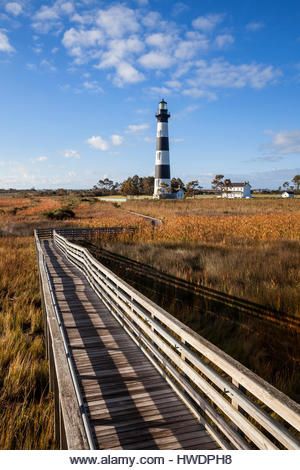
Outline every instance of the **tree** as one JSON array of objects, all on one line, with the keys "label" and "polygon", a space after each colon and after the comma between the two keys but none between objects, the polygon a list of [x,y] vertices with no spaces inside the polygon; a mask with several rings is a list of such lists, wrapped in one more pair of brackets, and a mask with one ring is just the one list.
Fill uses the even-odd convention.
[{"label": "tree", "polygon": [[114,187],[114,182],[108,178],[106,178],[102,180],[100,179],[95,187],[96,190],[96,188],[101,190],[106,193],[111,192]]},{"label": "tree", "polygon": [[291,184],[287,181],[285,182],[284,182],[282,186],[283,186],[284,189],[288,189],[290,185]]},{"label": "tree", "polygon": [[149,177],[144,177],[142,178],[142,182],[143,194],[148,195],[153,195],[154,189],[154,177],[152,176],[147,176]]},{"label": "tree", "polygon": [[199,185],[199,181],[197,180],[193,180],[189,182],[188,182],[186,186],[187,195],[195,197],[195,193],[201,189],[202,189],[202,186]]},{"label": "tree", "polygon": [[292,180],[292,181],[295,185],[298,192],[300,188],[300,175],[295,175]]},{"label": "tree", "polygon": [[171,181],[171,188],[172,192],[175,192],[181,189],[185,190],[185,186],[183,182],[180,178],[172,178]]},{"label": "tree", "polygon": [[132,177],[129,177],[124,181],[121,183],[121,191],[123,195],[138,195],[139,193],[139,184],[138,178],[140,178],[136,175]]},{"label": "tree", "polygon": [[215,190],[221,191],[223,186],[224,186],[224,180],[223,182],[224,175],[216,175],[212,181],[211,184],[212,184],[212,188]]}]

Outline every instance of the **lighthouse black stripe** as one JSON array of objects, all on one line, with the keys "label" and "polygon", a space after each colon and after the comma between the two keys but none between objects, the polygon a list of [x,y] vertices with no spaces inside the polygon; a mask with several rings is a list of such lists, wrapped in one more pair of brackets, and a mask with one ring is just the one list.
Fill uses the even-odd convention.
[{"label": "lighthouse black stripe", "polygon": [[156,142],[156,150],[161,151],[168,151],[169,149],[169,138],[167,137],[157,137]]},{"label": "lighthouse black stripe", "polygon": [[156,165],[155,168],[155,178],[160,179],[170,179],[170,165]]},{"label": "lighthouse black stripe", "polygon": [[160,122],[168,122],[169,115],[168,114],[164,115],[162,114],[158,114],[160,115],[156,115],[157,121]]}]

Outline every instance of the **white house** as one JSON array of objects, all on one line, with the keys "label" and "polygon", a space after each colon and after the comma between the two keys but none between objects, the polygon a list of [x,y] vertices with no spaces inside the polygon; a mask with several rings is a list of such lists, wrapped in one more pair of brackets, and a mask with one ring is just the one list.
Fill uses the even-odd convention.
[{"label": "white house", "polygon": [[244,182],[232,183],[231,181],[225,180],[225,182],[222,188],[222,197],[225,198],[251,198],[251,186],[248,182]]},{"label": "white house", "polygon": [[294,198],[294,192],[290,191],[284,191],[281,196],[283,197],[281,198]]}]

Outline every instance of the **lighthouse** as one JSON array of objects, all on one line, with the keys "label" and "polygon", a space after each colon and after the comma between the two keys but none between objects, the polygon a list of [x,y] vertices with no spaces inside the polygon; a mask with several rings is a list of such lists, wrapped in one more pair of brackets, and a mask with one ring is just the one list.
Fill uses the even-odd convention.
[{"label": "lighthouse", "polygon": [[171,196],[170,168],[169,153],[168,121],[170,115],[167,108],[167,102],[162,99],[159,104],[157,113],[156,114],[157,124],[156,147],[155,172],[154,194],[153,195],[154,198],[166,197]]}]

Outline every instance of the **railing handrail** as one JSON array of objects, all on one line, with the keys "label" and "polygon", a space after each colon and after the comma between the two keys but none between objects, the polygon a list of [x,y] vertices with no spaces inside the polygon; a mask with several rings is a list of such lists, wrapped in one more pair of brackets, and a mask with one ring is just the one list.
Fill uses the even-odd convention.
[{"label": "railing handrail", "polygon": [[[51,300],[51,306],[48,304],[45,305],[47,317],[47,321],[50,315],[49,306],[54,314],[61,337],[66,359],[70,374],[70,378],[72,382],[78,405],[78,414],[81,416],[83,427],[85,431],[89,449],[94,450],[95,446],[93,435],[90,427],[86,409],[81,393],[79,384],[76,376],[76,372],[71,352],[69,348],[67,339],[60,313],[57,305],[49,272],[45,258],[45,255],[41,247],[39,237],[36,229],[34,232],[35,241],[39,259],[39,267],[41,276],[45,275],[47,280],[46,286],[48,288]],[[42,285],[44,291],[45,284]]]},{"label": "railing handrail", "polygon": [[[93,257],[88,250],[69,241],[61,235],[54,231],[54,241],[74,263],[82,269],[95,290],[106,299],[108,303],[112,302],[115,310],[120,310],[119,315],[123,312],[132,320],[129,326],[132,330],[136,329],[144,333],[143,344],[147,343],[150,336],[156,347],[155,352],[151,344],[147,346],[157,358],[159,349],[168,351],[168,356],[193,383],[208,396],[209,400],[205,402],[210,414],[214,411],[210,403],[218,406],[232,422],[240,428],[245,436],[257,445],[263,448],[277,448],[270,439],[262,434],[261,429],[267,430],[276,440],[287,448],[300,448],[300,444],[290,431],[286,429],[277,421],[264,411],[264,406],[258,404],[256,398],[299,432],[300,430],[300,408],[298,404],[224,352],[196,333],[117,276]],[[233,433],[230,440],[240,448],[245,448],[238,432]],[[253,425],[243,414],[239,412],[238,407],[242,408],[259,426]],[[190,384],[181,378],[181,382],[185,381],[184,390],[191,396],[192,392]],[[175,377],[176,371],[171,364],[167,364],[166,370],[174,369],[171,376]],[[204,403],[197,391],[193,400]],[[224,377],[224,373],[231,378],[231,383]],[[245,393],[239,387],[245,388],[249,393]],[[207,377],[209,381],[204,382],[203,375]],[[230,400],[225,398],[226,394],[230,394]],[[206,358],[197,357],[195,352]],[[226,421],[221,417],[223,427]]]}]

